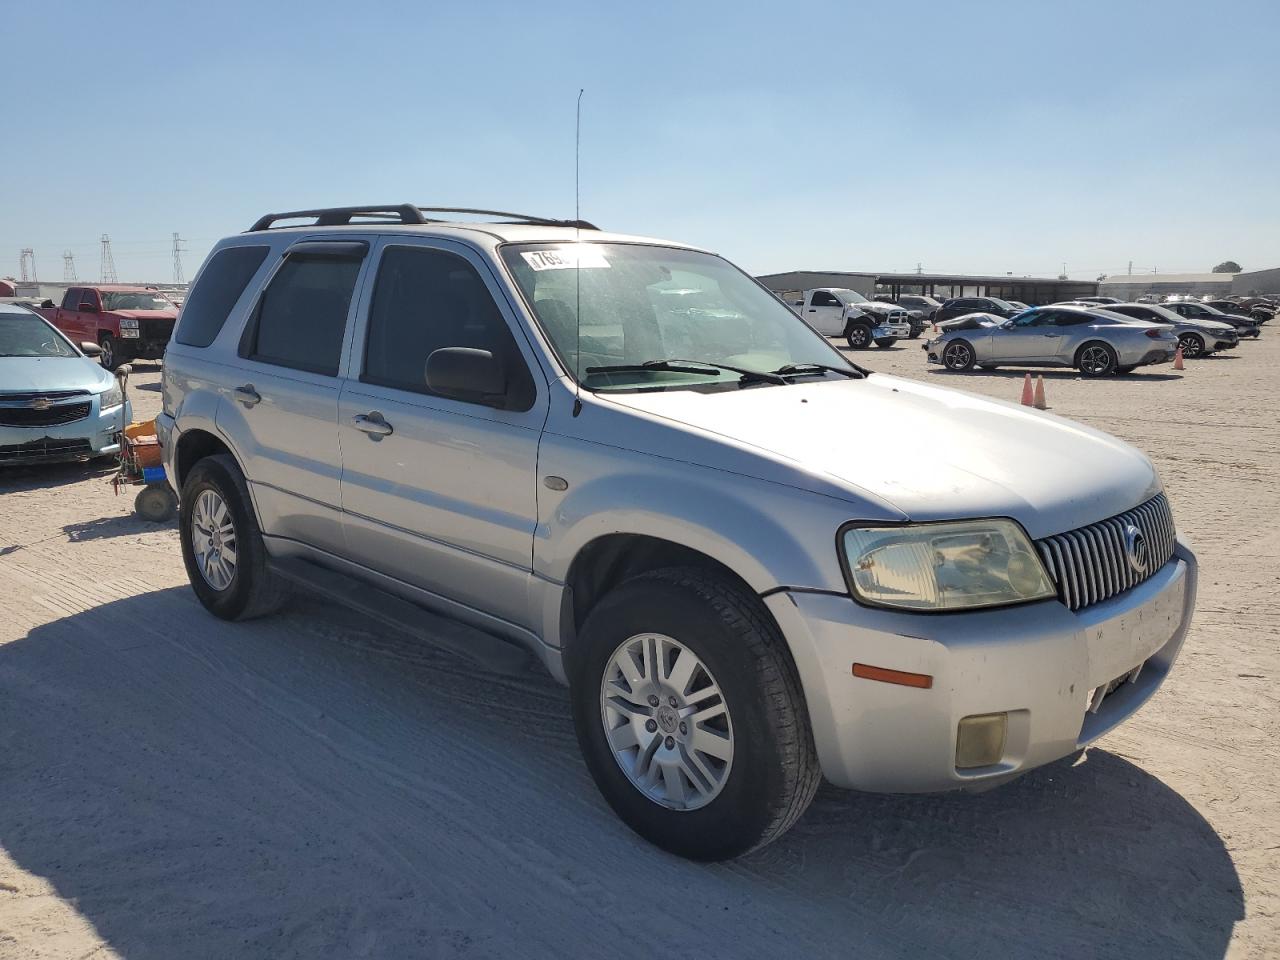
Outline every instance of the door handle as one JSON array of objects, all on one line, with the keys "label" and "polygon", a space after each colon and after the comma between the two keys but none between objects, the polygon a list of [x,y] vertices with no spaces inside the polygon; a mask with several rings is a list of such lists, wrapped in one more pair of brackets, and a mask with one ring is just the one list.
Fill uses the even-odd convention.
[{"label": "door handle", "polygon": [[233,392],[237,400],[243,404],[246,408],[250,408],[260,402],[262,398],[251,383],[245,385],[235,388]]},{"label": "door handle", "polygon": [[816,312],[816,308],[810,308],[807,312],[814,313]]},{"label": "door handle", "polygon": [[379,412],[374,411],[364,415],[357,415],[353,417],[353,424],[357,429],[370,435],[371,439],[378,440],[393,433],[393,428],[382,416]]},{"label": "door handle", "polygon": [[1050,332],[1046,333],[1043,333],[1042,336],[1055,338],[1061,336],[1055,332]]}]

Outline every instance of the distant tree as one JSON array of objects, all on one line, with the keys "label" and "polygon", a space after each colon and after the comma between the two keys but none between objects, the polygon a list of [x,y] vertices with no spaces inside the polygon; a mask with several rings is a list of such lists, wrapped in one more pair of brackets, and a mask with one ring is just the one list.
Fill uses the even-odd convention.
[{"label": "distant tree", "polygon": [[1219,264],[1212,269],[1212,273],[1239,273],[1243,271],[1241,267],[1236,261],[1228,260]]}]

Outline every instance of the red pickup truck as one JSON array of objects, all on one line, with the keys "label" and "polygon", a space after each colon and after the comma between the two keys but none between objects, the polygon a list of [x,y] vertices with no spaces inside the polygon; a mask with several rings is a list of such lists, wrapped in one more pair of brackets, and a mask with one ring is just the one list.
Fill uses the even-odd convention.
[{"label": "red pickup truck", "polygon": [[101,347],[100,363],[110,371],[132,359],[158,359],[162,357],[173,330],[178,313],[176,305],[157,290],[144,287],[117,285],[73,286],[67,289],[60,306],[46,306],[40,310],[43,316],[75,342],[95,342]]}]

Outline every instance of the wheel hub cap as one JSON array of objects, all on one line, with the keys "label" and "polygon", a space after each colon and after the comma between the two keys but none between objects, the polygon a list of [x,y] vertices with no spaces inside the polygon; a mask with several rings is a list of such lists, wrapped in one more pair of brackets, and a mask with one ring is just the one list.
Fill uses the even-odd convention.
[{"label": "wheel hub cap", "polygon": [[198,495],[192,512],[191,525],[191,541],[197,568],[208,585],[218,591],[225,590],[233,580],[237,563],[236,534],[231,515],[222,497],[215,490],[204,490]]},{"label": "wheel hub cap", "polygon": [[601,718],[612,754],[631,783],[651,800],[673,810],[694,810],[706,805],[719,794],[730,773],[734,748],[733,729],[727,707],[717,682],[694,652],[666,635],[640,634],[621,643],[607,662],[600,689]]}]

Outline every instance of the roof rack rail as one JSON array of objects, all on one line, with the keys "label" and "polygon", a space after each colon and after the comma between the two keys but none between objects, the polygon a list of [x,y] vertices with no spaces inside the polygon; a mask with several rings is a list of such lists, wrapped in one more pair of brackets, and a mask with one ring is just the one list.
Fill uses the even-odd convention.
[{"label": "roof rack rail", "polygon": [[255,232],[269,229],[278,221],[308,217],[315,218],[314,226],[337,226],[350,224],[353,217],[367,217],[372,219],[394,221],[404,224],[423,224],[428,222],[417,207],[411,204],[395,204],[324,208],[277,213],[264,215],[256,221],[248,232]]},{"label": "roof rack rail", "polygon": [[421,224],[447,222],[441,219],[429,219],[424,213],[482,215],[506,218],[510,222],[544,226],[573,227],[590,230],[599,230],[594,224],[583,220],[565,220],[501,211],[472,208],[419,206],[412,204],[395,204],[324,208],[267,214],[258,219],[248,232],[257,232],[270,229],[278,221],[305,218],[314,218],[313,226],[337,226],[348,225],[357,217],[375,221],[397,222],[403,224]]},{"label": "roof rack rail", "polygon": [[473,208],[441,207],[418,205],[417,210],[427,213],[445,213],[495,216],[507,218],[515,222],[533,225],[548,226],[577,227],[582,229],[595,230],[600,229],[590,222],[583,220],[557,219],[504,211]]}]

